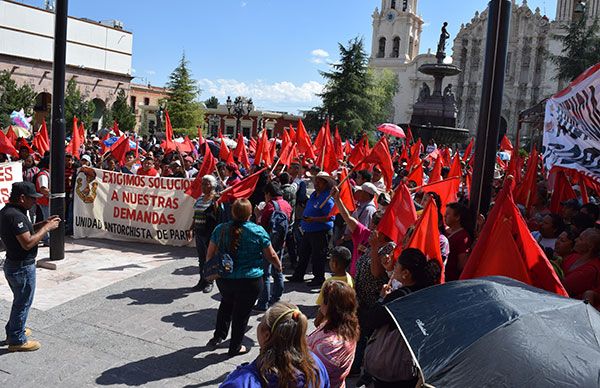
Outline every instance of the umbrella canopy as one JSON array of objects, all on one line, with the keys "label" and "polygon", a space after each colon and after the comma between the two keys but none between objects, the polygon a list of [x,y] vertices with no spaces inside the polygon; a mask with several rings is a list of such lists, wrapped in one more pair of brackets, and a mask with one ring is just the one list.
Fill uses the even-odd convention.
[{"label": "umbrella canopy", "polygon": [[394,124],[386,123],[380,125],[377,129],[381,132],[393,136],[401,138],[406,138],[406,136],[402,128]]},{"label": "umbrella canopy", "polygon": [[13,126],[8,127],[2,131],[6,134],[8,131],[10,127],[12,127],[12,129],[17,136],[17,137],[24,138],[28,138],[32,135],[31,134],[29,130],[23,127],[12,125]]},{"label": "umbrella canopy", "polygon": [[386,306],[407,341],[426,383],[433,386],[446,387],[598,387],[600,372],[600,315],[594,308],[579,300],[564,298],[504,277],[489,277],[470,280],[451,282],[419,291],[390,303]]}]

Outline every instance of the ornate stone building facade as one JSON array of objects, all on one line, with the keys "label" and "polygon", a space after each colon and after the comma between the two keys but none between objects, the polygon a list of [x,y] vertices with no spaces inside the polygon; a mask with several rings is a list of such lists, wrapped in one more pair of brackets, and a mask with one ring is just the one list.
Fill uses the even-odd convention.
[{"label": "ornate stone building facade", "polygon": [[[434,82],[433,77],[419,73],[418,68],[423,64],[436,62],[435,54],[430,53],[424,54],[419,54],[421,34],[424,21],[417,13],[418,0],[382,0],[381,9],[376,8],[372,16],[373,20],[372,50],[370,60],[370,67],[376,70],[389,70],[397,75],[399,87],[394,99],[394,113],[393,122],[398,123],[409,123],[412,115],[413,105],[419,97],[419,92],[424,82],[432,90]],[[450,77],[446,82],[451,84],[454,77]]]},{"label": "ornate stone building facade", "polygon": [[[579,0],[557,0],[557,19],[553,21],[541,13],[540,9],[531,10],[525,0],[520,5],[513,0],[508,53],[504,90],[502,116],[506,122],[509,136],[514,137],[517,126],[519,112],[531,107],[565,87],[556,80],[556,69],[548,54],[560,54],[562,44],[554,37],[565,32],[565,26],[577,17],[576,8]],[[458,125],[475,133],[477,125],[481,95],[488,17],[488,9],[480,13],[476,12],[470,22],[463,25],[454,40],[453,63],[464,71],[456,79],[456,96],[459,110]],[[600,0],[587,1],[587,16],[589,20],[600,15]]]}]

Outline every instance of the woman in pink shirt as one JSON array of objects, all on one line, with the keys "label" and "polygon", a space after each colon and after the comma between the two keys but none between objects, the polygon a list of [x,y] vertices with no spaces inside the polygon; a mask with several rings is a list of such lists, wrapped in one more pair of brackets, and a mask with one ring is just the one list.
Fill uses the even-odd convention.
[{"label": "woman in pink shirt", "polygon": [[330,377],[331,388],[344,388],[346,378],[350,372],[354,358],[357,342],[360,334],[357,313],[357,302],[355,292],[351,286],[341,281],[329,281],[323,287],[323,302],[319,308],[325,320],[308,337],[307,342],[310,349],[324,364]]}]

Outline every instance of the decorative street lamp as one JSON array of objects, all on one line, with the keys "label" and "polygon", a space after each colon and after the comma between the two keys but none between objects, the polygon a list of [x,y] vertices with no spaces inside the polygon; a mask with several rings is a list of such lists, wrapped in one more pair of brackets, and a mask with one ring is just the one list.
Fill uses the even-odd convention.
[{"label": "decorative street lamp", "polygon": [[233,113],[236,118],[236,131],[233,137],[236,137],[240,130],[241,122],[241,118],[245,116],[250,114],[250,112],[254,110],[254,106],[251,98],[249,99],[239,96],[232,102],[231,98],[229,95],[226,101],[226,105],[229,114],[232,114],[232,110],[233,108]]},{"label": "decorative street lamp", "polygon": [[220,124],[221,119],[219,115],[217,114],[212,114],[208,116],[209,128],[209,133],[214,137],[218,136],[217,135],[218,128]]}]

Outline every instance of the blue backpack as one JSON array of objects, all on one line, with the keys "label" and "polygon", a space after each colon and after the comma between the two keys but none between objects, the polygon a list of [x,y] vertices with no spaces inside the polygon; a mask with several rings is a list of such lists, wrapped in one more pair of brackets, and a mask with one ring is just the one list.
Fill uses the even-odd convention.
[{"label": "blue backpack", "polygon": [[287,216],[281,209],[279,205],[276,201],[271,201],[274,207],[274,209],[271,215],[269,226],[269,233],[271,240],[272,245],[276,252],[279,252],[283,248],[289,228],[289,221]]}]

